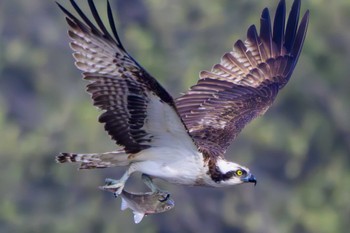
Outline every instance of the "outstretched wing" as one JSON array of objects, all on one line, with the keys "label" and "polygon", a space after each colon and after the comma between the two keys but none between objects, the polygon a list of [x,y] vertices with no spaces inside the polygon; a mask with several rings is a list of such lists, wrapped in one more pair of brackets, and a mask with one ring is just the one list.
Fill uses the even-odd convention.
[{"label": "outstretched wing", "polygon": [[77,18],[58,3],[62,11],[66,14],[69,27],[69,35],[72,40],[70,44],[74,52],[75,63],[78,68],[83,71],[83,78],[91,83],[87,85],[87,90],[91,95],[95,106],[104,111],[99,118],[100,122],[105,124],[105,129],[108,133],[119,145],[123,146],[127,153],[136,153],[153,145],[161,140],[162,144],[177,144],[176,139],[193,143],[175,109],[175,105],[173,99],[163,87],[138,64],[127,52],[121,43],[116,30],[109,2],[107,6],[108,17],[113,36],[107,30],[99,16],[92,0],[88,1],[91,12],[98,26],[97,28],[87,17],[73,0],[70,0],[71,4],[82,20]]},{"label": "outstretched wing", "polygon": [[234,44],[233,50],[222,57],[220,64],[214,65],[211,71],[201,71],[198,83],[190,88],[188,92],[176,99],[177,110],[198,147],[206,153],[222,155],[233,140],[248,122],[265,112],[273,102],[278,92],[289,80],[296,64],[303,45],[308,23],[309,11],[306,12],[298,26],[300,6],[300,0],[295,0],[285,28],[285,1],[281,0],[276,11],[274,23],[272,28],[268,9],[264,9],[261,16],[261,25],[259,36],[254,25],[248,29],[246,42],[239,40]]}]

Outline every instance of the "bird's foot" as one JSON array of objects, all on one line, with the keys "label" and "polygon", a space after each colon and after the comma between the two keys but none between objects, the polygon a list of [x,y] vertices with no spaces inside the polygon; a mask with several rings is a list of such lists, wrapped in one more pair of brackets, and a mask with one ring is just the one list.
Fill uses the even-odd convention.
[{"label": "bird's foot", "polygon": [[106,178],[105,181],[105,186],[113,185],[118,183],[118,180],[113,179],[109,178]]},{"label": "bird's foot", "polygon": [[163,202],[169,199],[170,195],[171,194],[167,191],[160,189],[158,186],[154,184],[152,178],[148,175],[146,174],[142,174],[142,179],[145,184],[151,189],[152,193],[156,193],[163,197],[159,201]]},{"label": "bird's foot", "polygon": [[98,187],[102,190],[112,192],[116,198],[119,196],[124,188],[125,184],[125,182],[121,180],[116,180],[108,178],[106,179],[105,180],[105,184],[106,185]]}]

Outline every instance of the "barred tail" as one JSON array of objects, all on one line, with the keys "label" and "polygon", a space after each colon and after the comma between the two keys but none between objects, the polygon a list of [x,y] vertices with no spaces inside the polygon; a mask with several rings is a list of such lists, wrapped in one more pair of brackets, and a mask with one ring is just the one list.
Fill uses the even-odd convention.
[{"label": "barred tail", "polygon": [[[80,157],[82,156],[80,154],[68,153],[60,153],[59,155],[55,157],[56,162],[59,163],[76,162],[81,161]],[[76,159],[78,156],[78,160]]]},{"label": "barred tail", "polygon": [[130,161],[127,154],[122,150],[118,151],[116,151],[97,154],[87,154],[65,153],[61,153],[57,156],[56,157],[56,162],[61,163],[69,163],[80,162],[81,164],[79,168],[80,169],[106,168],[108,167],[123,166],[129,165]]}]

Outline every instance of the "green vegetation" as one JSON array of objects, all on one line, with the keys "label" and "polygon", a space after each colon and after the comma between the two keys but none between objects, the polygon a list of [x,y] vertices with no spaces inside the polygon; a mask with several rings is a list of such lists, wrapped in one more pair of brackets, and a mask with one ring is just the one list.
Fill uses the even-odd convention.
[{"label": "green vegetation", "polygon": [[[311,14],[309,30],[301,56],[291,81],[279,95],[274,105],[265,115],[246,127],[229,151],[228,156],[251,168],[259,181],[256,187],[245,185],[224,189],[197,188],[176,186],[163,183],[159,185],[171,192],[177,206],[170,212],[145,218],[141,224],[134,225],[131,212],[120,212],[120,200],[115,200],[112,195],[99,191],[96,187],[102,184],[106,177],[117,178],[123,173],[123,168],[77,172],[75,165],[60,165],[55,163],[54,156],[62,151],[75,152],[93,152],[113,150],[115,146],[96,119],[100,113],[92,105],[88,94],[84,93],[85,83],[80,78],[80,72],[73,66],[64,17],[53,1],[25,0],[10,1],[0,1],[0,212],[0,232],[36,233],[41,232],[59,233],[82,232],[145,232],[247,232],[251,233],[298,232],[331,233],[348,232],[350,228],[350,104],[350,0],[340,0],[331,2],[323,0],[302,1],[302,12],[310,8]],[[122,40],[131,54],[175,96],[196,82],[199,70],[208,69],[219,60],[220,56],[231,48],[234,41],[245,38],[246,30],[251,23],[258,24],[261,10],[267,5],[274,12],[278,1],[234,0],[189,0],[111,0]],[[128,183],[129,190],[142,191],[139,177],[135,176],[135,182]],[[105,20],[106,1],[95,1]],[[86,10],[87,2],[79,0],[79,4]],[[61,0],[61,4],[69,7],[69,2]],[[292,1],[287,1],[289,10]]]}]

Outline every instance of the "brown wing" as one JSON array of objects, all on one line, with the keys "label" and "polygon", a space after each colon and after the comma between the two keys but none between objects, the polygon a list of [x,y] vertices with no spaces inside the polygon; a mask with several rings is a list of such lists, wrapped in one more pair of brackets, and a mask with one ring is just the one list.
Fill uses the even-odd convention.
[{"label": "brown wing", "polygon": [[[111,137],[129,153],[136,153],[151,146],[153,141],[161,138],[168,139],[169,143],[175,140],[174,137],[181,138],[192,142],[182,122],[175,109],[175,105],[172,98],[161,85],[140,66],[126,51],[120,41],[114,23],[109,2],[108,5],[108,16],[113,36],[106,29],[99,16],[92,0],[88,1],[93,16],[99,28],[94,25],[81,10],[75,2],[72,0],[70,2],[82,20],[80,20],[60,5],[58,4],[61,9],[67,16],[67,20],[69,27],[69,35],[72,40],[71,47],[74,51],[75,64],[83,73],[84,79],[90,82],[87,86],[87,90],[92,96],[93,102],[95,106],[104,111],[99,118],[100,122],[105,124],[105,129]],[[164,140],[162,145],[166,144],[167,140]],[[171,127],[166,125],[172,123]],[[171,118],[171,121],[166,118]]]},{"label": "brown wing", "polygon": [[288,81],[296,64],[302,48],[307,28],[309,15],[308,10],[304,15],[299,26],[298,25],[300,6],[300,0],[295,0],[293,4],[285,29],[285,1],[281,0],[277,8],[272,32],[268,8],[262,11],[260,34],[259,36],[254,25],[248,29],[247,38],[245,42],[238,40],[234,45],[233,51],[225,54],[222,58],[220,64],[216,64],[210,72],[202,70],[198,83],[190,88],[188,92],[176,99],[176,106],[182,119],[196,143],[202,151],[212,154],[222,155],[233,140],[248,122],[265,112],[273,102],[278,92]]}]

